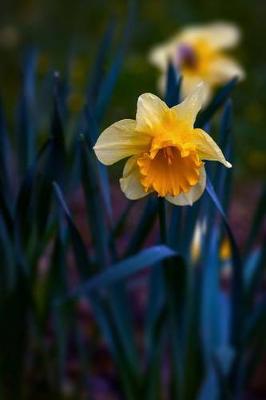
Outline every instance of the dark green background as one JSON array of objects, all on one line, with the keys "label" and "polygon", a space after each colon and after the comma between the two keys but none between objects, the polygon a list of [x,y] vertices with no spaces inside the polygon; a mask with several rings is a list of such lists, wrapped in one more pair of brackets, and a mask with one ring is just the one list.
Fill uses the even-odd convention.
[{"label": "dark green background", "polygon": [[[234,96],[235,114],[234,134],[236,138],[237,172],[241,175],[261,178],[265,171],[265,162],[266,134],[265,130],[266,90],[266,0],[186,0],[181,1],[159,0],[137,1],[137,14],[131,46],[105,123],[126,117],[134,117],[137,96],[145,91],[157,92],[156,85],[158,73],[147,61],[147,52],[155,44],[166,39],[185,24],[201,23],[219,20],[233,21],[239,25],[243,33],[242,43],[235,53],[247,72],[247,78],[238,88]],[[40,50],[39,75],[41,79],[49,68],[56,68],[64,73],[71,68],[72,95],[70,101],[74,109],[78,109],[82,103],[82,94],[86,82],[90,62],[95,55],[100,38],[110,18],[114,17],[117,22],[116,37],[118,41],[125,20],[127,4],[121,0],[110,1],[106,0],[64,0],[30,0],[26,1],[4,1],[1,6],[0,27],[0,91],[9,114],[14,104],[20,81],[20,64],[24,47],[32,43]]]}]

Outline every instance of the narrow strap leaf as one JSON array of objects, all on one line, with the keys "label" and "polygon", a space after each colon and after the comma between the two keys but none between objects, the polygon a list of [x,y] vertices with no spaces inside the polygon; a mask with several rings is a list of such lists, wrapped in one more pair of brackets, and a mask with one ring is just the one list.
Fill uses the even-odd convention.
[{"label": "narrow strap leaf", "polygon": [[150,266],[153,266],[165,259],[176,256],[178,254],[166,246],[154,246],[144,250],[135,255],[124,260],[110,267],[104,272],[99,274],[79,287],[69,294],[68,298],[70,299],[77,298],[81,296],[86,295],[94,291],[113,285],[123,279],[125,279],[145,269]]}]

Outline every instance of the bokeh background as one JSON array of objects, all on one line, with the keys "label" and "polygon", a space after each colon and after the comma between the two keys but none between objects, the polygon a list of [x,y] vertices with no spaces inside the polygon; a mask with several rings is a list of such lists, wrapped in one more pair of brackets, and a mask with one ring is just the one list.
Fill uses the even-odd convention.
[{"label": "bokeh background", "polygon": [[[168,38],[184,25],[219,20],[231,21],[239,25],[243,35],[241,45],[233,52],[246,69],[247,79],[237,87],[236,93],[234,130],[236,143],[236,151],[235,176],[246,185],[247,179],[253,182],[260,180],[264,176],[266,159],[265,111],[266,107],[266,60],[265,43],[266,35],[265,26],[266,4],[265,0],[234,0],[230,1],[218,0],[184,0],[180,1],[166,0],[147,0],[138,2],[136,20],[132,40],[107,118],[106,123],[125,117],[134,117],[137,96],[145,91],[156,92],[158,73],[147,61],[147,53],[152,46]],[[0,25],[0,91],[8,111],[12,109],[17,95],[21,77],[20,68],[23,52],[31,43],[39,50],[38,73],[41,79],[49,69],[56,69],[69,76],[71,86],[70,106],[73,111],[79,110],[83,103],[84,88],[88,79],[87,75],[91,60],[95,57],[100,38],[112,18],[118,26],[117,37],[126,19],[127,2],[122,0],[76,0],[75,2],[68,0],[55,1],[51,0],[20,0],[15,1],[3,1],[1,8]]]}]

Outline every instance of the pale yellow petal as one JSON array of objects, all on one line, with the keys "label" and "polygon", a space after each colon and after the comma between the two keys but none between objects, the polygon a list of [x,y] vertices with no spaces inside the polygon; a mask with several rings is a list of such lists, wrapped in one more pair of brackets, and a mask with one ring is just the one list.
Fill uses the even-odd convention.
[{"label": "pale yellow petal", "polygon": [[230,48],[235,47],[238,43],[240,39],[240,32],[239,28],[235,25],[231,23],[221,22],[210,24],[206,26],[205,34],[215,48]]},{"label": "pale yellow petal", "polygon": [[[181,94],[183,99],[192,94],[197,86],[197,85],[201,84],[202,80],[203,79],[199,76],[191,75],[192,76],[187,76],[183,78],[181,88]],[[212,89],[208,81],[205,78],[204,83],[204,94],[202,106],[203,107],[207,104],[211,97],[212,93]]]},{"label": "pale yellow petal", "polygon": [[137,157],[134,157],[134,156],[127,160],[123,172],[123,176],[120,180],[120,183],[121,189],[127,198],[131,200],[135,200],[144,197],[149,193],[145,192],[143,186],[141,185],[139,168],[137,164]]},{"label": "pale yellow petal", "polygon": [[206,168],[202,167],[200,173],[200,178],[198,183],[190,189],[187,193],[183,193],[179,195],[174,197],[170,196],[167,196],[166,199],[167,200],[172,204],[180,206],[191,205],[199,199],[203,193],[205,189],[206,185],[206,176],[205,169]]},{"label": "pale yellow petal", "polygon": [[193,127],[196,117],[198,113],[205,101],[206,95],[206,88],[204,84],[200,82],[194,89],[185,99],[183,102],[171,108],[176,114],[178,119],[183,121],[185,120],[190,127]]},{"label": "pale yellow petal", "polygon": [[225,165],[226,167],[231,168],[232,166],[225,158],[220,148],[219,147],[211,137],[211,136],[207,134],[204,130],[199,129],[195,129],[194,132],[193,138],[193,142],[195,145],[201,159],[204,160],[218,161]]},{"label": "pale yellow petal", "polygon": [[113,124],[103,131],[99,137],[94,147],[94,150],[99,161],[106,165],[110,165],[122,159],[145,151],[149,143],[150,138],[144,134],[136,132],[136,121],[128,119],[124,119]]},{"label": "pale yellow petal", "polygon": [[243,80],[245,76],[244,70],[242,68],[239,64],[232,59],[228,57],[222,57],[220,58],[219,58],[214,62],[210,64],[209,70],[210,80],[212,80],[214,84],[215,83],[222,83],[227,81],[233,78],[234,77],[238,77],[238,79]]},{"label": "pale yellow petal", "polygon": [[161,122],[165,114],[165,113],[169,112],[169,108],[167,106],[160,98],[150,93],[146,93],[141,95],[138,99],[137,106],[136,123],[137,123],[136,127],[137,131],[142,132],[148,132],[153,130],[154,126],[158,126]]},{"label": "pale yellow petal", "polygon": [[167,69],[169,61],[170,60],[173,46],[172,42],[168,42],[157,46],[150,51],[148,58],[149,62],[154,65],[160,69],[164,71]]},{"label": "pale yellow petal", "polygon": [[165,94],[167,78],[167,74],[165,70],[164,72],[162,72],[158,80],[157,86],[158,88],[159,93],[163,96]]},{"label": "pale yellow petal", "polygon": [[197,25],[188,27],[181,32],[179,37],[179,41],[185,43],[194,43],[198,40],[202,40],[206,41],[214,47],[212,48],[221,49],[231,48],[237,45],[240,39],[240,32],[239,28],[235,25],[231,23],[221,22],[216,22],[211,24],[201,25]]}]

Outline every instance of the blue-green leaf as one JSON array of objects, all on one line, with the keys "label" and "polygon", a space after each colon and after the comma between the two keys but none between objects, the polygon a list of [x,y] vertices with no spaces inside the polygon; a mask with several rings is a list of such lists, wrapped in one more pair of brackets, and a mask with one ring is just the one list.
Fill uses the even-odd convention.
[{"label": "blue-green leaf", "polygon": [[203,112],[199,114],[197,118],[195,123],[195,127],[199,128],[203,128],[206,123],[208,123],[213,116],[227,100],[238,82],[238,78],[234,78],[228,82],[225,86],[221,88],[211,102]]},{"label": "blue-green leaf", "polygon": [[168,107],[172,107],[176,105],[180,102],[180,91],[182,80],[182,79],[175,67],[174,67],[172,63],[169,63],[168,66],[167,73],[166,86],[165,101],[168,106]]},{"label": "blue-green leaf", "polygon": [[242,261],[240,256],[238,247],[231,229],[219,200],[209,179],[207,177],[207,183],[206,188],[209,195],[215,206],[219,212],[222,218],[230,243],[232,251],[233,273],[232,277],[231,292],[232,305],[231,324],[231,340],[233,345],[238,346],[240,341],[240,333],[242,329],[244,312],[243,307],[243,272]]},{"label": "blue-green leaf", "polygon": [[137,254],[122,261],[104,271],[88,281],[87,283],[83,284],[79,287],[69,294],[68,298],[76,298],[91,293],[96,290],[99,290],[106,287],[113,285],[123,279],[125,279],[151,266],[155,265],[165,259],[176,256],[175,252],[169,248],[165,246],[155,246],[142,251]]}]

